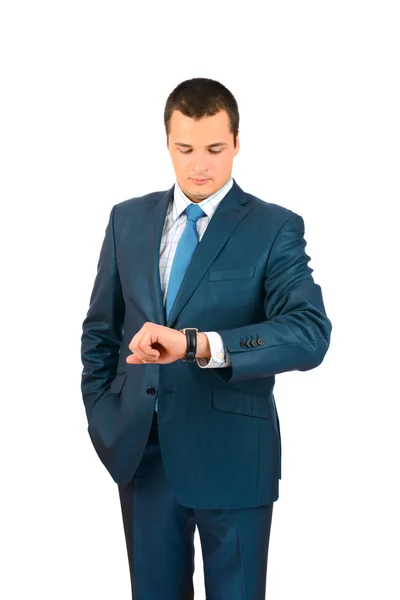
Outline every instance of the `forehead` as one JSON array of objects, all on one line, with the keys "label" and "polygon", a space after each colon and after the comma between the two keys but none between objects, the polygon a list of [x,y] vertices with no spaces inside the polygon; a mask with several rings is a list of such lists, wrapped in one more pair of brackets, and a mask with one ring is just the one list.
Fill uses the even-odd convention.
[{"label": "forehead", "polygon": [[[226,111],[222,110],[211,116],[206,116],[196,120],[183,114],[178,110],[174,110],[171,116],[170,127],[170,137],[174,142],[179,136],[179,141],[190,143],[189,139],[198,139],[206,141],[217,136],[219,140],[228,141],[232,135],[229,126],[229,118]],[[181,139],[184,135],[187,139]]]}]

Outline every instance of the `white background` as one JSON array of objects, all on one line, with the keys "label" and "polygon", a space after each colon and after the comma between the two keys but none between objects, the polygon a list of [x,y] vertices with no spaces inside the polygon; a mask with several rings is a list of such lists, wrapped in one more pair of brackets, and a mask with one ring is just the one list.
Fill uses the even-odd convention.
[{"label": "white background", "polygon": [[[221,80],[232,92],[239,103],[241,149],[234,161],[233,176],[244,190],[303,215],[314,280],[322,286],[326,310],[333,324],[331,346],[322,365],[313,371],[280,374],[274,391],[281,422],[283,457],[280,497],[274,507],[267,578],[267,599],[306,598],[310,600],[399,599],[399,531],[399,247],[399,21],[396,2],[363,0],[243,2],[107,2],[85,0],[21,2],[3,2],[0,15],[1,86],[1,315],[2,376],[1,461],[1,563],[0,596],[5,599],[130,599],[129,570],[116,485],[98,459],[89,439],[80,389],[80,337],[109,213],[114,203],[152,191],[169,189],[175,181],[166,143],[162,114],[167,96],[182,80],[200,76]],[[199,536],[196,530],[195,592],[199,600],[205,597]]]}]

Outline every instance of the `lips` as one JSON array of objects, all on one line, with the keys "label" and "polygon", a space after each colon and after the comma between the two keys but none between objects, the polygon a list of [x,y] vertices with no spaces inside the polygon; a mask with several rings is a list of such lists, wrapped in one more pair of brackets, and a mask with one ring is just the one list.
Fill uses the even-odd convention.
[{"label": "lips", "polygon": [[192,178],[192,181],[198,184],[200,184],[204,183],[208,181],[208,179],[196,179]]}]

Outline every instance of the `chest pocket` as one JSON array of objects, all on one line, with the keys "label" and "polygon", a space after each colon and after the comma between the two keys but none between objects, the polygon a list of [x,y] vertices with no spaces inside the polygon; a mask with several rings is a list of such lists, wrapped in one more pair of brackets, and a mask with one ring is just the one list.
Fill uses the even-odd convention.
[{"label": "chest pocket", "polygon": [[245,267],[240,267],[232,269],[218,270],[209,270],[209,281],[216,281],[233,279],[252,278],[255,272],[255,266],[249,266]]}]

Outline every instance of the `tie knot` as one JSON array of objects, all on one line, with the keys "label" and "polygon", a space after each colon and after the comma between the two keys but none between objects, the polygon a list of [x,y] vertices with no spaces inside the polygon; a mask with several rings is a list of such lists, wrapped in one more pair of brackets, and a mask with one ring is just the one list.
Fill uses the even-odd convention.
[{"label": "tie knot", "polygon": [[196,223],[198,219],[205,215],[205,214],[201,207],[194,203],[188,205],[186,209],[187,219]]}]

